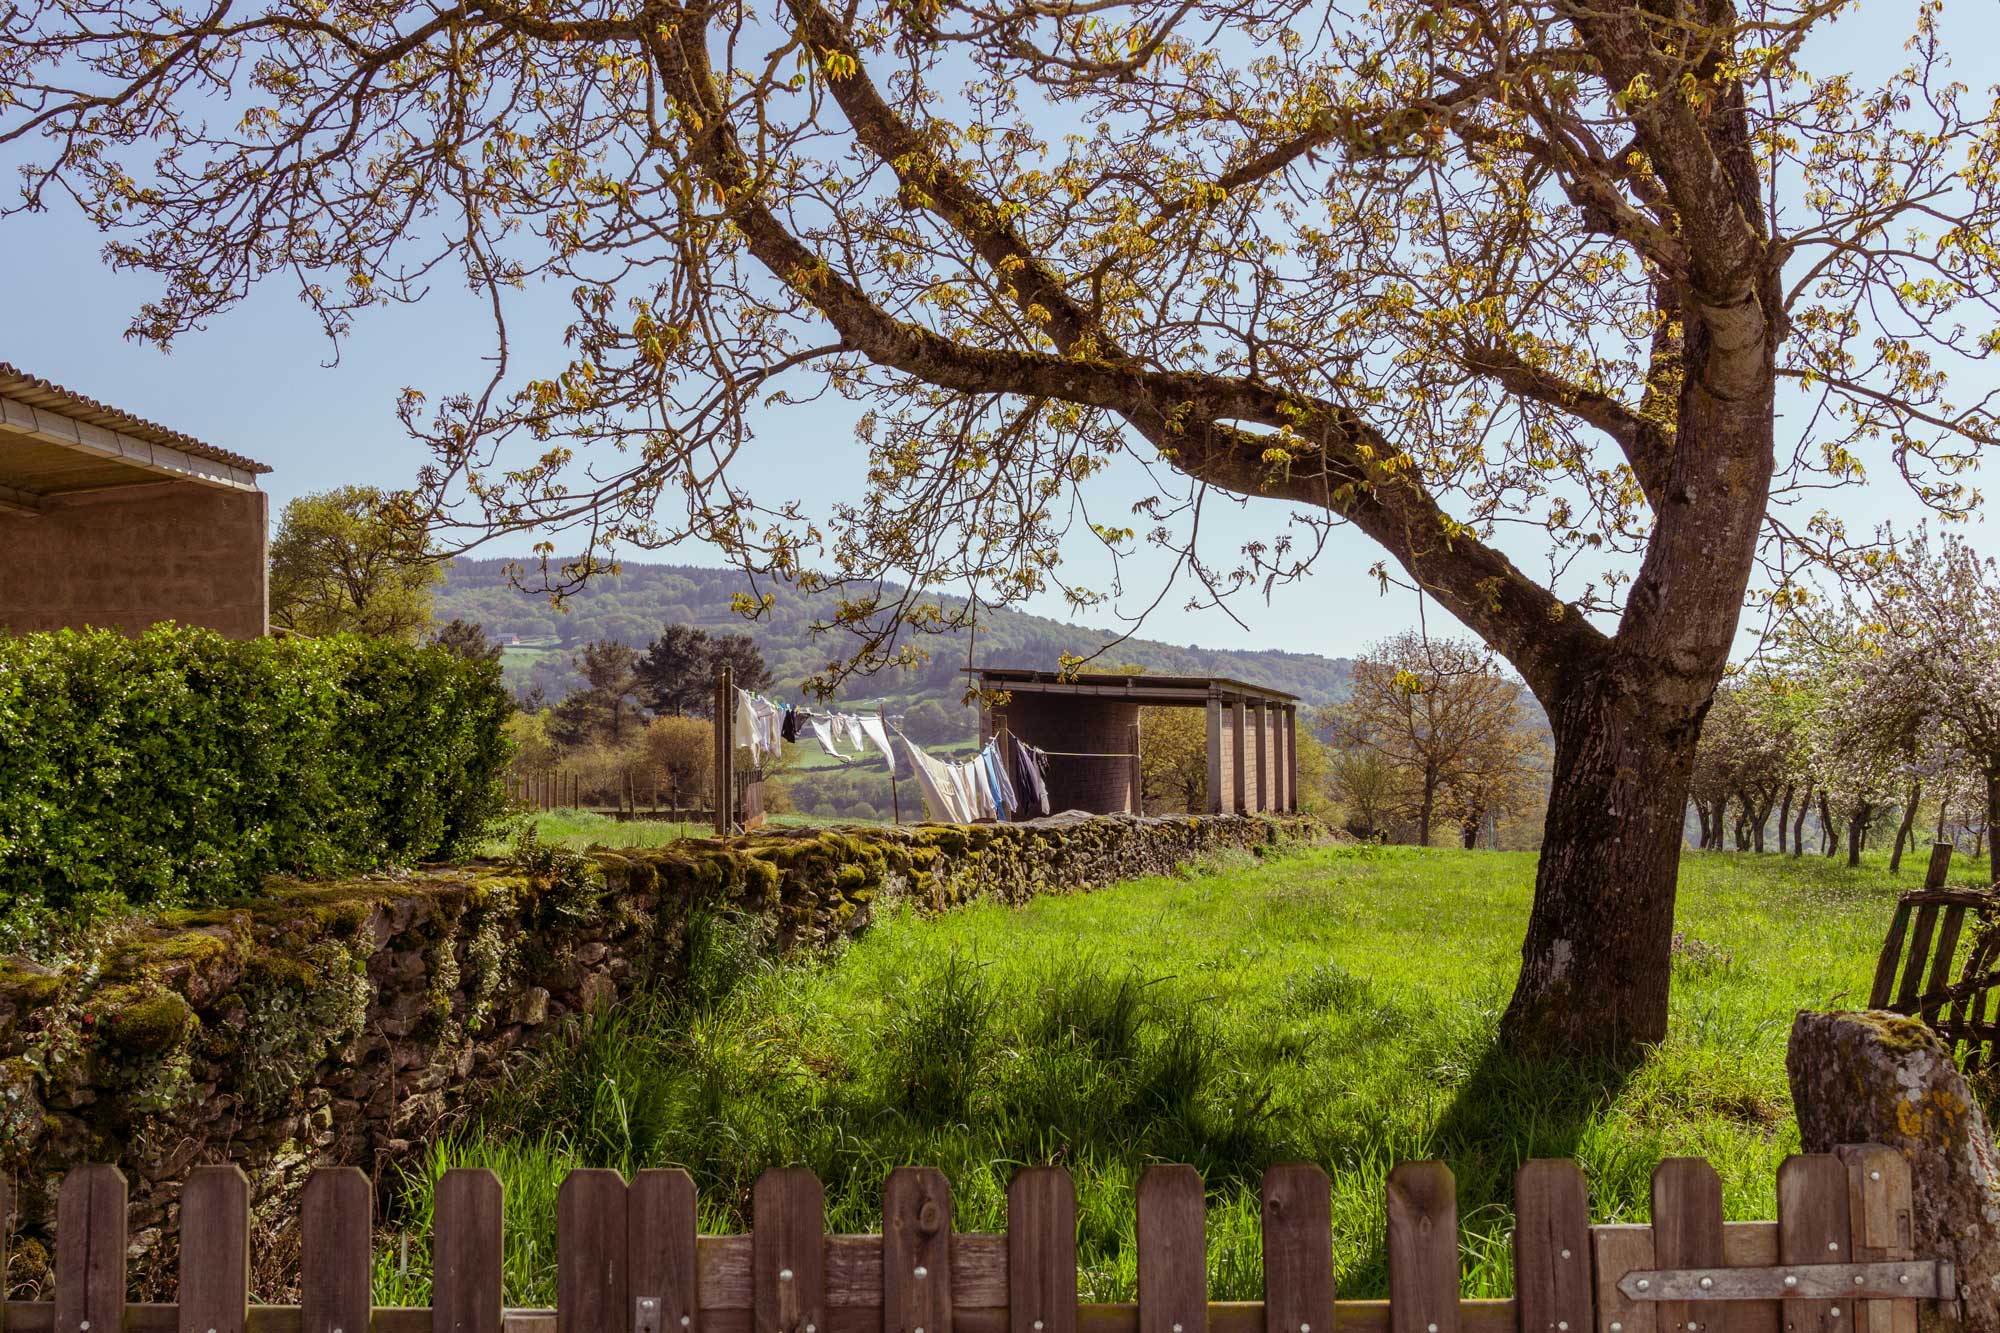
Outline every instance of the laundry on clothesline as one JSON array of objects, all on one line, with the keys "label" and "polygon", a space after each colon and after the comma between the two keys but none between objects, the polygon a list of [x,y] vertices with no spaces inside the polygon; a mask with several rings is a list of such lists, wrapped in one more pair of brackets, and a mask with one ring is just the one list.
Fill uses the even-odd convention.
[{"label": "laundry on clothesline", "polygon": [[983,820],[1011,821],[1050,813],[1046,782],[1048,754],[1009,734],[989,740],[972,759],[954,763],[939,760],[898,732],[909,766],[922,792],[929,817],[937,822],[968,823]]},{"label": "laundry on clothesline", "polygon": [[749,749],[754,764],[781,752],[783,744],[813,739],[832,757],[847,758],[865,756],[871,747],[885,756],[892,777],[896,775],[896,759],[882,718],[842,713],[832,713],[779,704],[738,687],[735,713],[732,722],[732,741],[737,747]]}]

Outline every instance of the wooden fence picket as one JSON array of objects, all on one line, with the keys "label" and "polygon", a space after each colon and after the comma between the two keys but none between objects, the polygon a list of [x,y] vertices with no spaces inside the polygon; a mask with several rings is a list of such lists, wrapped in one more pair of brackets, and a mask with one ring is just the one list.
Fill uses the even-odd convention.
[{"label": "wooden fence picket", "polygon": [[[898,1168],[883,1185],[880,1234],[827,1236],[825,1187],[805,1168],[771,1169],[756,1180],[749,1235],[699,1236],[696,1188],[684,1171],[574,1170],[558,1189],[555,1308],[504,1310],[503,1189],[491,1171],[449,1170],[434,1190],[430,1309],[370,1309],[372,1186],[358,1170],[315,1171],[303,1195],[298,1309],[249,1305],[250,1183],[230,1165],[193,1171],[182,1194],[178,1299],[157,1305],[125,1303],[126,1197],[123,1177],[109,1166],[74,1169],[57,1192],[55,1300],[0,1304],[1,1333],[1849,1333],[1916,1333],[1920,1302],[1952,1297],[1951,1265],[1913,1252],[1910,1166],[1896,1151],[1869,1145],[1789,1158],[1778,1173],[1776,1221],[1724,1222],[1720,1178],[1700,1159],[1664,1160],[1653,1176],[1651,1223],[1591,1225],[1583,1170],[1571,1160],[1527,1162],[1515,1176],[1514,1298],[1463,1297],[1455,1180],[1443,1162],[1402,1163],[1389,1174],[1384,1198],[1389,1299],[1336,1302],[1330,1181],[1313,1163],[1275,1164],[1262,1180],[1263,1301],[1209,1301],[1204,1181],[1191,1165],[1153,1165],[1136,1182],[1137,1301],[1093,1303],[1079,1301],[1076,1196],[1070,1176],[1059,1168],[1025,1168],[1009,1183],[1005,1234],[957,1234],[949,1179],[931,1168]],[[0,1270],[4,1272],[8,1189],[0,1180]]]},{"label": "wooden fence picket", "polygon": [[1594,1323],[1588,1196],[1582,1170],[1572,1159],[1539,1159],[1524,1164],[1516,1175],[1514,1253],[1515,1290],[1521,1333],[1586,1333]]},{"label": "wooden fence picket", "polygon": [[1392,1169],[1387,1182],[1387,1238],[1391,1333],[1458,1333],[1461,1293],[1456,1212],[1455,1178],[1442,1162],[1409,1162]]},{"label": "wooden fence picket", "polygon": [[198,1166],[191,1171],[181,1193],[178,1316],[179,1333],[246,1333],[249,1303],[249,1181],[236,1165]]},{"label": "wooden fence picket", "polygon": [[356,1167],[315,1170],[308,1179],[302,1195],[301,1244],[301,1333],[369,1333],[372,1302],[371,1281],[372,1193],[368,1177]]},{"label": "wooden fence picket", "polygon": [[1332,1261],[1330,1180],[1319,1166],[1309,1163],[1277,1164],[1265,1172],[1262,1184],[1262,1242],[1266,1333],[1333,1333],[1335,1286]]},{"label": "wooden fence picket", "polygon": [[[1652,1190],[1653,1265],[1659,1269],[1720,1268],[1724,1263],[1724,1222],[1720,1178],[1708,1162],[1694,1158],[1670,1158],[1661,1162],[1653,1174]],[[1720,1306],[1711,1304],[1701,1311],[1694,1308],[1697,1302],[1659,1302],[1655,1317],[1662,1333],[1684,1329],[1696,1333],[1706,1324],[1708,1333],[1715,1333],[1721,1326]]]},{"label": "wooden fence picket", "polygon": [[944,1174],[936,1169],[905,1167],[892,1170],[884,1190],[882,1245],[883,1279],[883,1333],[951,1333],[953,1320],[952,1290],[953,1236],[952,1195]]},{"label": "wooden fence picket", "polygon": [[[1848,1171],[1843,1161],[1830,1154],[1796,1154],[1782,1162],[1777,1177],[1779,1260],[1781,1264],[1844,1264],[1852,1261]],[[1834,1299],[1789,1302],[1786,1313],[1787,1333],[1840,1333],[1853,1327],[1853,1301]]]},{"label": "wooden fence picket", "polygon": [[1198,1171],[1188,1165],[1153,1165],[1142,1171],[1136,1190],[1138,1333],[1205,1333],[1207,1326],[1207,1269],[1204,1183]]},{"label": "wooden fence picket", "polygon": [[628,1190],[622,1175],[613,1169],[578,1169],[570,1171],[558,1190],[558,1293],[556,1311],[556,1333],[660,1333],[658,1305],[638,1312],[627,1302]]},{"label": "wooden fence picket", "polygon": [[[1835,1149],[1848,1172],[1851,1258],[1856,1263],[1906,1260],[1914,1258],[1911,1175],[1909,1161],[1896,1151],[1880,1145],[1853,1145]],[[1917,1313],[1913,1301],[1857,1301],[1853,1327],[1856,1333],[1916,1333]]]},{"label": "wooden fence picket", "polygon": [[120,1333],[125,1303],[127,1234],[127,1182],[115,1165],[87,1165],[70,1170],[60,1186],[57,1200],[54,1333]]},{"label": "wooden fence picket", "polygon": [[1010,1333],[1076,1333],[1078,1284],[1075,1193],[1072,1178],[1059,1167],[1033,1167],[1020,1170],[1009,1184],[1006,1232]]},{"label": "wooden fence picket", "polygon": [[434,1196],[434,1227],[432,1247],[432,1320],[434,1333],[501,1333],[503,1321],[504,1192],[500,1180],[490,1169],[447,1169],[438,1182]]},{"label": "wooden fence picket", "polygon": [[[635,1301],[656,1300],[661,1333],[697,1333],[701,1326],[697,1258],[697,1195],[689,1173],[678,1169],[652,1169],[636,1172],[629,1188],[627,1203],[627,1277],[629,1296]],[[651,1333],[641,1327],[647,1309],[635,1305],[632,1333]]]},{"label": "wooden fence picket", "polygon": [[819,1333],[826,1322],[824,1191],[815,1174],[804,1168],[775,1168],[764,1171],[753,1185],[752,1216],[753,1333]]},{"label": "wooden fence picket", "polygon": [[13,1216],[13,1191],[11,1183],[5,1176],[0,1176],[0,1333],[5,1333],[7,1322],[5,1303],[10,1245],[12,1236]]}]

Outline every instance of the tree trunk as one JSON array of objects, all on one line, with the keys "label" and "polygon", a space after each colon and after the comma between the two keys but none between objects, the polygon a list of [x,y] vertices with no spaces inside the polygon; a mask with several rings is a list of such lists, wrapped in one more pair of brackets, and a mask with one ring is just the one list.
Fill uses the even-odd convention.
[{"label": "tree trunk", "polygon": [[1872,805],[1864,802],[1857,804],[1851,813],[1848,831],[1848,854],[1847,863],[1850,868],[1859,866],[1865,827],[1872,816]]},{"label": "tree trunk", "polygon": [[1711,846],[1711,835],[1712,823],[1710,813],[1705,802],[1696,799],[1694,803],[1698,818],[1700,830],[1699,848],[1706,850]]},{"label": "tree trunk", "polygon": [[1823,790],[1820,795],[1819,802],[1822,847],[1824,855],[1829,858],[1835,855],[1839,840],[1838,831],[1832,819],[1828,794]]},{"label": "tree trunk", "polygon": [[1427,771],[1424,779],[1420,806],[1417,845],[1424,847],[1430,846],[1432,822],[1435,800],[1435,779],[1431,772]]},{"label": "tree trunk", "polygon": [[1803,856],[1803,826],[1809,814],[1812,794],[1810,783],[1800,798],[1793,828],[1793,857]]},{"label": "tree trunk", "polygon": [[1913,843],[1913,831],[1922,789],[1921,778],[1912,778],[1902,820],[1897,833],[1890,864],[1891,874],[1898,873],[1906,842]]},{"label": "tree trunk", "polygon": [[1768,801],[1754,812],[1751,826],[1753,851],[1757,853],[1765,852],[1765,834],[1770,812],[1770,804]]},{"label": "tree trunk", "polygon": [[1786,839],[1795,792],[1794,786],[1789,784],[1782,789],[1782,798],[1777,825],[1778,844],[1777,853],[1782,856],[1787,850]]},{"label": "tree trunk", "polygon": [[1688,790],[1706,697],[1677,720],[1609,665],[1592,672],[1550,710],[1555,742],[1545,836],[1519,982],[1502,1023],[1502,1041],[1514,1051],[1560,1053],[1660,1042],[1666,1036],[1674,901]]},{"label": "tree trunk", "polygon": [[2000,828],[2000,766],[1987,768],[1985,775],[1987,787],[1987,819],[1985,832],[1989,837],[1989,872],[1990,882],[2000,885],[2000,839],[1992,839],[1991,835]]}]

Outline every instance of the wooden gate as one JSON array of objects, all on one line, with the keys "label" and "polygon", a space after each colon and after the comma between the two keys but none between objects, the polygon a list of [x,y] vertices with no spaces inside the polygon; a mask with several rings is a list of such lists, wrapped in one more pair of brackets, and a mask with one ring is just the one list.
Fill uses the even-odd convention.
[{"label": "wooden gate", "polygon": [[77,1168],[57,1196],[55,1300],[5,1305],[5,1333],[457,1333],[1587,1333],[1781,1333],[1914,1333],[1918,1301],[1957,1298],[1950,1266],[1912,1255],[1908,1164],[1886,1147],[1789,1158],[1778,1173],[1776,1222],[1724,1222],[1720,1178],[1700,1159],[1667,1159],[1654,1174],[1651,1225],[1591,1225],[1583,1172],[1571,1161],[1531,1161],[1517,1176],[1513,1299],[1462,1299],[1454,1177],[1441,1162],[1404,1163],[1387,1178],[1388,1300],[1336,1300],[1328,1176],[1315,1164],[1276,1165],[1263,1177],[1263,1301],[1208,1300],[1203,1180],[1191,1166],[1152,1166],[1137,1183],[1137,1303],[1080,1304],[1072,1180],[1059,1168],[1025,1168],[1011,1182],[1004,1234],[956,1232],[949,1183],[935,1169],[899,1168],[886,1181],[881,1235],[826,1235],[822,1184],[805,1168],[768,1170],[755,1184],[750,1236],[698,1236],[695,1187],[683,1171],[573,1171],[559,1190],[558,1300],[554,1310],[507,1309],[503,1301],[502,1184],[487,1170],[447,1171],[435,1189],[431,1307],[371,1306],[372,1203],[368,1180],[356,1169],[315,1171],[302,1196],[301,1306],[249,1304],[249,1183],[235,1166],[197,1167],[182,1192],[178,1305],[126,1303],[126,1182],[112,1166]]}]

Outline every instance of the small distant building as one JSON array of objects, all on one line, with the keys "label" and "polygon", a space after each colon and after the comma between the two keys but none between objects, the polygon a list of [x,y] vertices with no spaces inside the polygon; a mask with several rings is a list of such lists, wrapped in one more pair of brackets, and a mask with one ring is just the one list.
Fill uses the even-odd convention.
[{"label": "small distant building", "polygon": [[0,629],[18,633],[69,627],[108,627],[135,634],[164,619],[212,629],[239,639],[267,633],[267,497],[256,481],[269,467],[101,403],[0,362]]},{"label": "small distant building", "polygon": [[1051,754],[1047,778],[1052,812],[1071,809],[1097,813],[1141,811],[1142,706],[1203,707],[1207,718],[1207,791],[1209,812],[1294,812],[1297,808],[1297,695],[1223,678],[1085,673],[1067,677],[1052,671],[985,667],[968,669],[984,695],[1005,694],[1005,703],[981,705],[981,742],[1004,730]]}]

